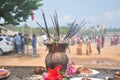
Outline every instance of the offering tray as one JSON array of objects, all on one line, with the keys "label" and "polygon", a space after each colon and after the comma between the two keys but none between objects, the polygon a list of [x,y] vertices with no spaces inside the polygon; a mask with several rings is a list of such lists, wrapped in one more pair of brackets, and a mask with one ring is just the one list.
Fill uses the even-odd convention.
[{"label": "offering tray", "polygon": [[[85,77],[74,77],[76,78],[72,78],[69,80],[81,80]],[[88,78],[91,80],[102,80],[104,79],[94,78]]]},{"label": "offering tray", "polygon": [[[6,70],[8,71],[6,75],[2,76],[0,76],[0,80],[3,79],[7,79],[5,78],[9,77],[10,73],[10,71]],[[0,69],[1,72],[7,69]]]},{"label": "offering tray", "polygon": [[86,76],[93,77],[101,72],[98,71],[93,69],[85,69],[89,71],[87,73],[87,71],[79,73],[79,74],[76,75],[78,76],[82,76],[80,77],[84,76],[82,77]]}]

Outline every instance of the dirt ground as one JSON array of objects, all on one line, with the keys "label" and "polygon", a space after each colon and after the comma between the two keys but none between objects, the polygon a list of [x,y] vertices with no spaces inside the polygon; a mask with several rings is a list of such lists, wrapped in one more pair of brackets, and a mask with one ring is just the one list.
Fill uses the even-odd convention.
[{"label": "dirt ground", "polygon": [[[84,43],[83,46],[83,54],[81,55],[77,55],[76,53],[76,49],[78,45],[77,44],[75,45],[69,46],[71,52],[69,53],[67,49],[66,54],[68,55],[69,59],[69,61],[73,61],[77,64],[79,65],[80,64],[84,65],[88,67],[97,68],[115,68],[120,69],[120,44],[116,45],[110,46],[110,41],[108,40],[106,40],[105,45],[105,47],[101,49],[101,54],[99,55],[97,54],[96,45],[95,43],[92,43],[92,51],[91,55],[86,55],[85,53],[86,49],[86,45]],[[44,46],[38,46],[37,48],[38,56],[36,57],[31,56],[32,54],[32,49],[30,45],[30,56],[26,55],[23,54],[23,53],[19,55],[15,53],[11,53],[0,56],[0,69],[1,67],[10,66],[44,66],[45,68],[45,58],[48,52],[47,50],[46,52],[46,47]]]}]

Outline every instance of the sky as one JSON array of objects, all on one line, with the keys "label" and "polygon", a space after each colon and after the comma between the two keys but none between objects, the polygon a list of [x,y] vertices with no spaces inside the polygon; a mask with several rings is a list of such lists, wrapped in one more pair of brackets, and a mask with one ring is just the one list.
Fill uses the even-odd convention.
[{"label": "sky", "polygon": [[95,26],[104,24],[106,28],[112,28],[110,27],[120,28],[120,0],[44,0],[42,1],[43,5],[39,9],[35,11],[34,16],[35,17],[34,21],[31,20],[31,16],[27,21],[28,22],[25,22],[21,23],[21,25],[25,23],[26,23],[31,27],[37,27],[39,26],[35,23],[38,22],[43,26],[44,26],[44,23],[42,15],[41,10],[43,10],[45,14],[48,26],[52,26],[52,22],[50,16],[53,16],[55,12],[56,9],[58,17],[59,25],[62,26],[69,24],[67,23],[72,23],[76,19],[79,24],[82,20],[86,19],[87,22],[86,27]]}]

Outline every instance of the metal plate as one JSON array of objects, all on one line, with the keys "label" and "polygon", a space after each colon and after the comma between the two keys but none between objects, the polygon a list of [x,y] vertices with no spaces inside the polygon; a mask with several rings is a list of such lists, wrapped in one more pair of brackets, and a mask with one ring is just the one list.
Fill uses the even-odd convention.
[{"label": "metal plate", "polygon": [[88,69],[92,71],[92,73],[91,74],[81,73],[76,76],[84,76],[82,77],[86,76],[86,75],[91,77],[96,75],[100,73],[99,71],[91,69]]},{"label": "metal plate", "polygon": [[[82,80],[83,77],[74,77],[76,78],[72,78],[69,80]],[[94,78],[90,78],[88,79],[95,80],[102,80],[104,79]]]}]

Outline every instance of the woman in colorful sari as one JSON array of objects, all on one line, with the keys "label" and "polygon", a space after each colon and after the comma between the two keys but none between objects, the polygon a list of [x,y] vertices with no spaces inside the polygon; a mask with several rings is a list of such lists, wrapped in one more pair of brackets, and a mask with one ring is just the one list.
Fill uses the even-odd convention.
[{"label": "woman in colorful sari", "polygon": [[86,46],[87,44],[86,55],[90,55],[92,53],[91,42],[91,37],[89,37],[89,39],[87,41]]},{"label": "woman in colorful sari", "polygon": [[78,55],[82,55],[82,36],[79,40],[79,42],[78,46],[76,50]]}]

